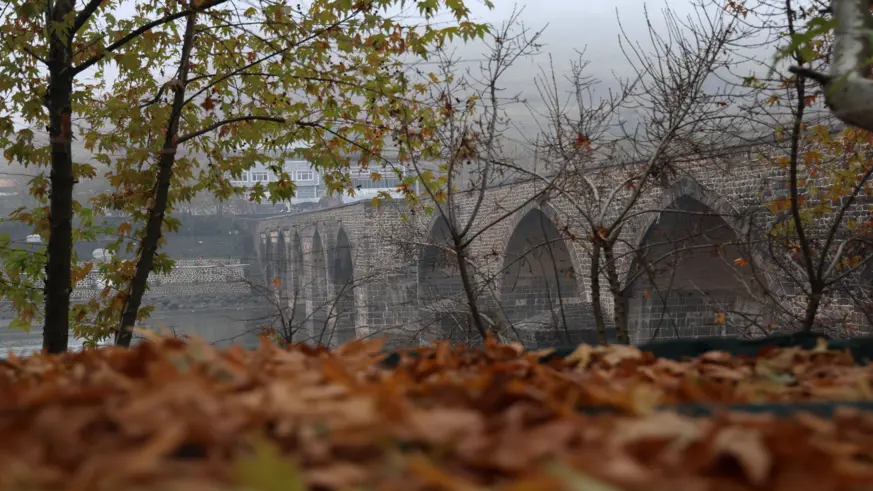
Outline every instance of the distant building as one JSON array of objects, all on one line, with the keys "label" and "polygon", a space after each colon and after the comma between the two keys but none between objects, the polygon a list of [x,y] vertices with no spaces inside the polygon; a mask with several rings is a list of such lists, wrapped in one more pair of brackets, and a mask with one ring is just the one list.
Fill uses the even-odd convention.
[{"label": "distant building", "polygon": [[[294,207],[314,207],[319,203],[338,204],[336,198],[341,198],[341,203],[348,203],[375,198],[380,192],[385,192],[395,197],[402,197],[397,188],[401,183],[396,170],[386,166],[375,166],[371,165],[365,170],[355,167],[347,171],[351,178],[354,195],[349,194],[348,190],[341,196],[335,194],[328,199],[322,199],[328,196],[328,191],[323,178],[323,174],[306,161],[287,161],[284,165],[284,171],[289,174],[296,186],[296,195],[285,205],[289,208]],[[275,173],[266,166],[257,164],[250,169],[244,171],[238,179],[230,179],[233,184],[239,186],[251,187],[258,183],[266,184],[277,180]],[[371,176],[375,171],[382,178],[374,182]],[[402,176],[411,175],[408,169],[403,169]]]},{"label": "distant building", "polygon": [[7,179],[0,179],[0,197],[5,197],[18,196],[19,194],[18,190],[19,184],[15,180]]}]

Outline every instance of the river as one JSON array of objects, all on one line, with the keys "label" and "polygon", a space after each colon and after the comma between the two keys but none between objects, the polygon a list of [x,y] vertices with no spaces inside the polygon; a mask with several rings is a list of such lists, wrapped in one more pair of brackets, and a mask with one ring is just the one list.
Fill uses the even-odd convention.
[{"label": "river", "polygon": [[[257,318],[258,312],[256,308],[245,307],[205,310],[179,310],[155,313],[149,321],[148,326],[157,330],[164,328],[174,331],[178,335],[195,335],[219,346],[227,346],[231,344],[240,344],[247,347],[257,346],[258,340],[253,319]],[[41,351],[42,346],[42,328],[35,328],[28,332],[7,329],[11,319],[0,319],[0,359],[9,353],[22,356]],[[70,350],[82,349],[82,340],[71,335]]]}]

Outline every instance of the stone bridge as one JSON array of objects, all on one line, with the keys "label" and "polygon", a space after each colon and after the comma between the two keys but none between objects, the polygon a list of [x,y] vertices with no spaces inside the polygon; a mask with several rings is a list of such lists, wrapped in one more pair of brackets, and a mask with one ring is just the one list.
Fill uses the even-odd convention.
[{"label": "stone bridge", "polygon": [[[167,309],[173,310],[183,306],[196,306],[200,307],[220,305],[226,306],[238,304],[241,298],[256,297],[257,293],[247,279],[249,266],[238,258],[206,259],[176,260],[173,270],[166,274],[153,273],[149,279],[149,287],[144,298],[147,304],[155,303]],[[96,269],[91,271],[77,283],[71,294],[72,302],[84,302],[104,294],[105,284],[100,273]],[[37,286],[42,287],[42,282],[37,280]]]},{"label": "stone bridge", "polygon": [[[760,335],[774,327],[767,298],[777,298],[790,308],[803,309],[794,299],[794,289],[768,272],[765,256],[752,240],[758,223],[768,221],[767,204],[787,191],[784,171],[762,159],[757,148],[731,150],[728,156],[680,164],[669,177],[660,176],[628,213],[613,262],[618,268],[632,342],[641,343],[654,338],[723,335]],[[252,230],[262,280],[273,289],[282,306],[286,304],[297,340],[335,344],[370,335],[383,335],[398,344],[417,344],[436,338],[466,339],[471,331],[465,292],[455,261],[447,258],[448,228],[440,213],[426,214],[396,200],[378,206],[365,202],[294,215],[285,215],[258,220]],[[627,166],[588,168],[558,183],[540,177],[489,187],[477,211],[478,192],[457,194],[457,214],[462,224],[475,213],[469,259],[476,281],[475,295],[486,316],[509,323],[516,338],[529,347],[596,340],[592,303],[590,240],[592,229],[582,217],[604,208],[606,218],[617,216],[633,189],[620,184],[629,176]],[[836,298],[824,310],[860,325],[862,317],[854,304]],[[609,326],[612,322],[613,299],[605,278],[600,281],[600,294]],[[586,180],[599,188],[599,197],[584,189]],[[604,206],[611,189],[622,189],[608,206]]]}]

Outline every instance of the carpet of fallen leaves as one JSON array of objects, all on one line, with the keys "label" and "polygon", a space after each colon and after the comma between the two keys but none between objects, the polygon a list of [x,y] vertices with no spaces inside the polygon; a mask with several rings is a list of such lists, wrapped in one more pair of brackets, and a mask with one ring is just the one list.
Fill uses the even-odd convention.
[{"label": "carpet of fallen leaves", "polygon": [[[872,366],[856,366],[849,354],[827,350],[771,349],[749,359],[716,352],[683,362],[658,359],[629,346],[579,347],[569,358],[538,363],[544,354],[489,342],[477,349],[440,345],[403,355],[395,367],[384,367],[379,342],[359,342],[334,350],[301,346],[281,349],[265,342],[258,350],[215,349],[203,342],[156,338],[131,349],[105,348],[55,357],[38,356],[0,360],[0,490],[293,490],[475,491],[480,490],[542,491],[873,490],[873,414],[841,407],[828,420],[805,412],[791,417],[723,412],[709,418],[694,418],[656,409],[659,405],[692,402],[870,400]],[[589,415],[579,409],[594,406],[612,407],[617,411]]]}]

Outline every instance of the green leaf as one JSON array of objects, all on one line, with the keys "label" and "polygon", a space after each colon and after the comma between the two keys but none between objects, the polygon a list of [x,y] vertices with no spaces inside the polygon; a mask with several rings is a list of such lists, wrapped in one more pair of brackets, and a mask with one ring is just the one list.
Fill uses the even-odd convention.
[{"label": "green leaf", "polygon": [[306,491],[307,488],[298,463],[283,457],[275,446],[265,439],[258,439],[253,444],[253,455],[242,457],[237,463],[238,479],[243,488],[255,491]]}]

